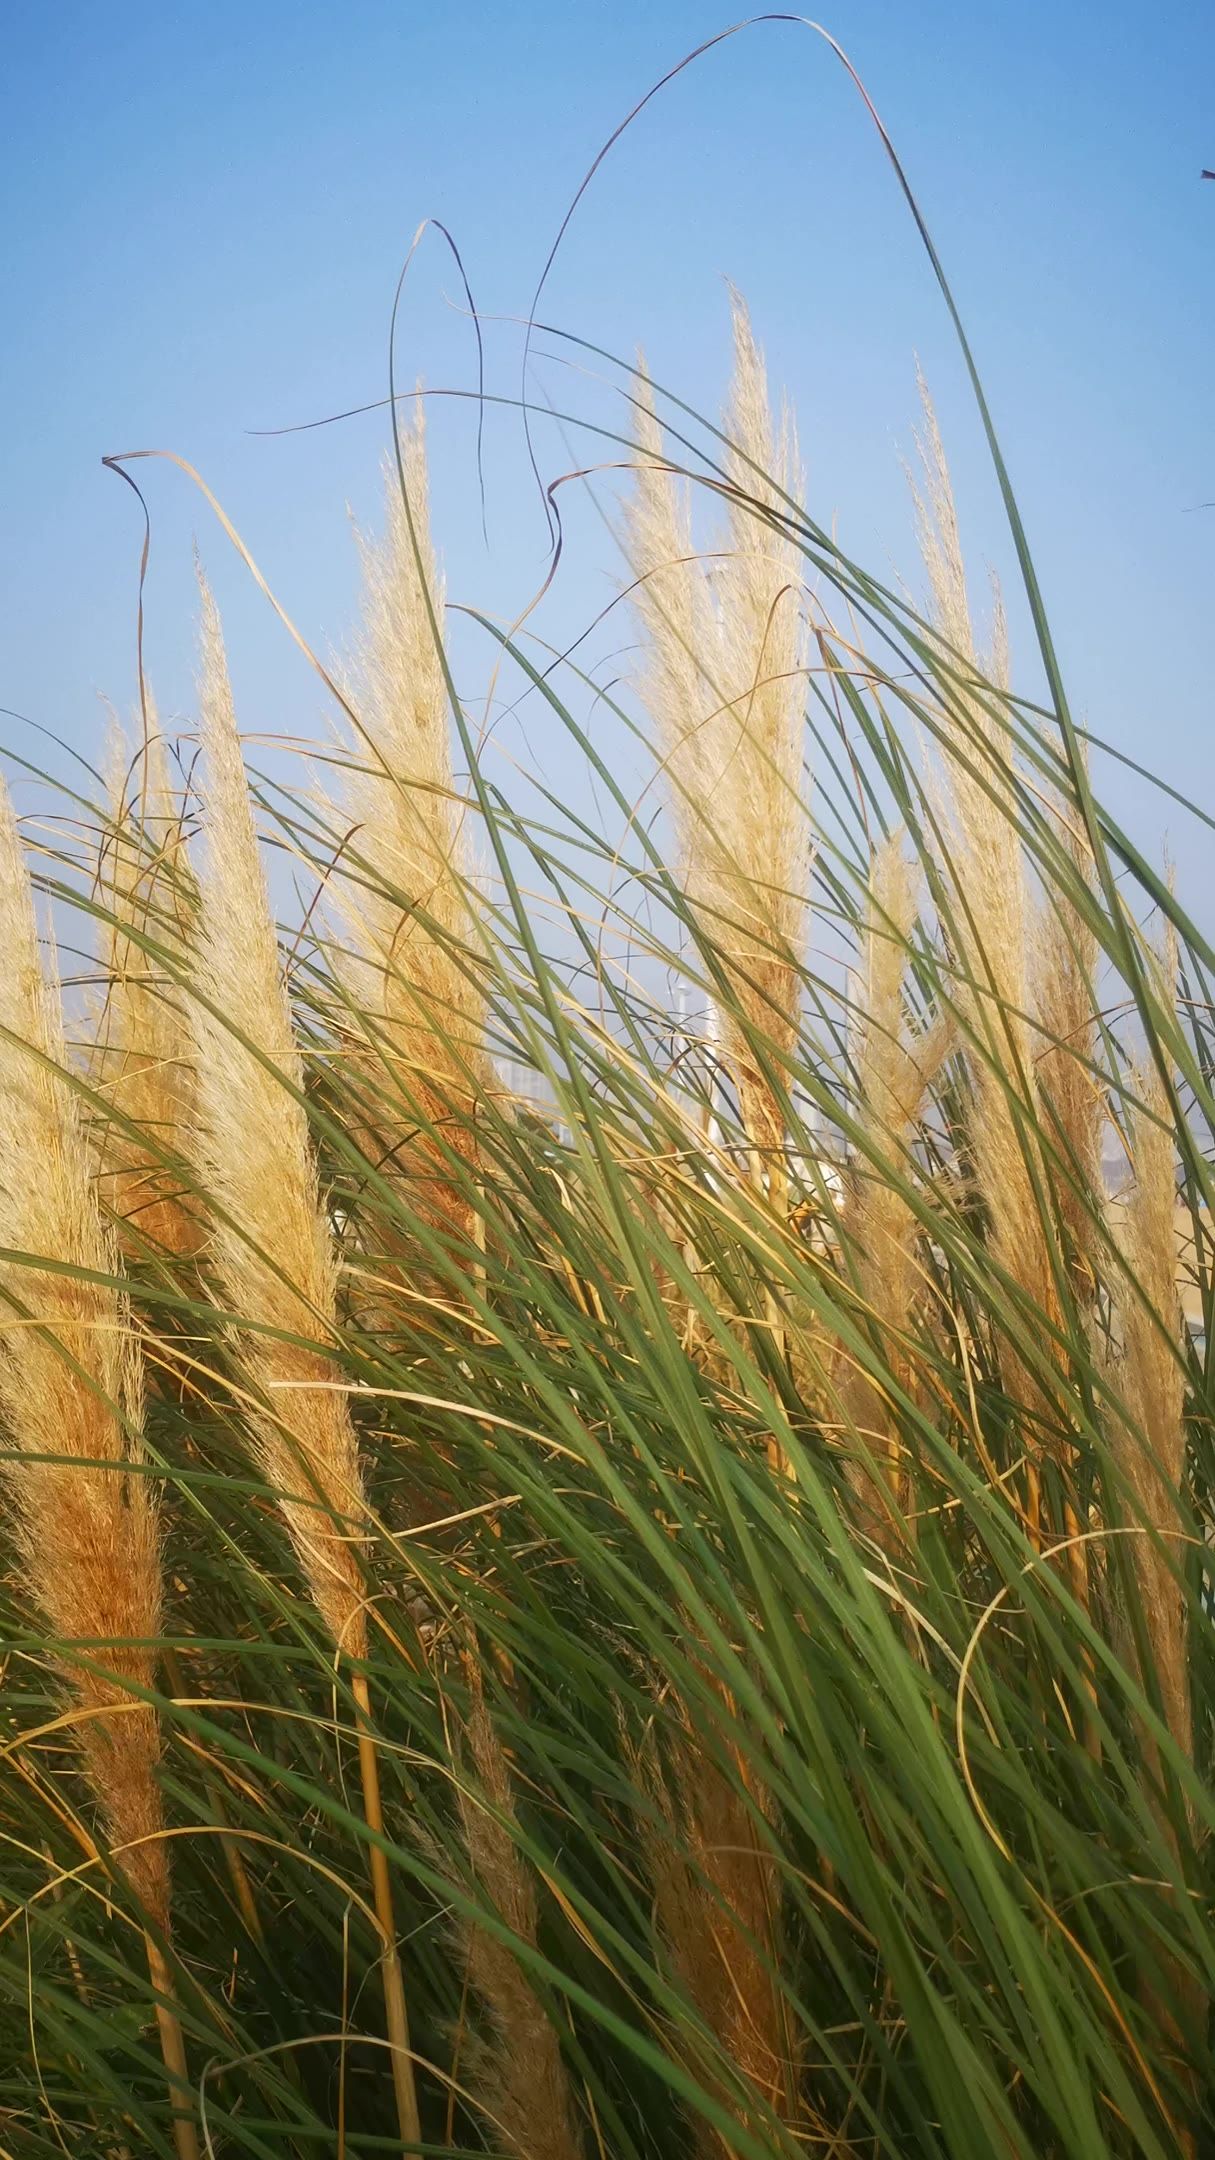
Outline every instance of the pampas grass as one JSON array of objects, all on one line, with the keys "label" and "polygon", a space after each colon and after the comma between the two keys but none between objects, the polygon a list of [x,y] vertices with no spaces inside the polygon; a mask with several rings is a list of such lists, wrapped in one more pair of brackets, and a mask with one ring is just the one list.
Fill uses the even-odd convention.
[{"label": "pampas grass", "polygon": [[[1185,1586],[1185,1538],[1192,1533],[1185,1501],[1186,1375],[1180,1353],[1181,1323],[1178,1270],[1176,1153],[1165,1090],[1156,1068],[1139,1067],[1132,1077],[1136,1100],[1130,1131],[1132,1183],[1125,1205],[1123,1253],[1128,1279],[1120,1299],[1122,1351],[1119,1375],[1130,1415],[1128,1425],[1115,1424],[1114,1442],[1144,1536],[1135,1538],[1134,1567],[1149,1664],[1167,1728],[1184,1759],[1193,1755],[1193,1726],[1187,1645],[1189,1614]],[[1146,1745],[1152,1783],[1159,1789],[1162,1775],[1157,1748],[1149,1735]]]},{"label": "pampas grass", "polygon": [[101,965],[102,1003],[92,1060],[95,1080],[110,1113],[99,1136],[103,1163],[102,1191],[129,1247],[181,1260],[197,1253],[203,1229],[188,1186],[194,1087],[192,1035],[169,966],[180,970],[189,942],[193,897],[185,854],[183,806],[171,781],[165,742],[149,699],[143,743],[132,759],[122,734],[116,734],[110,749],[110,823],[102,835],[96,882],[98,899],[106,908]]},{"label": "pampas grass", "polygon": [[[479,2104],[503,2150],[521,2160],[582,2160],[577,2115],[556,2029],[518,1957],[494,1932],[471,1921],[462,1930],[469,1982],[488,2019],[490,2036],[475,2046],[469,2072]],[[477,1890],[516,1939],[534,1950],[538,1947],[539,1914],[536,1884],[529,1864],[518,1848],[515,1793],[508,1760],[486,1707],[475,1665],[471,1705],[461,1739],[478,1786],[458,1774],[459,1810],[468,1859]]]},{"label": "pampas grass", "polygon": [[[891,1161],[903,1185],[916,1179],[912,1146],[920,1113],[952,1036],[946,1020],[912,1040],[906,1027],[904,988],[918,903],[916,868],[907,855],[904,833],[896,829],[875,849],[870,873],[860,989],[861,1035],[856,1060],[856,1098],[864,1142],[853,1163],[849,1199],[849,1239],[864,1316],[879,1332],[881,1362],[900,1393],[915,1385],[908,1349],[913,1337],[913,1307],[923,1274],[917,1213],[886,1167]],[[885,1484],[898,1495],[905,1492],[901,1461],[900,1414],[896,1403],[863,1369],[853,1368],[841,1384],[863,1448],[881,1462]],[[876,1523],[892,1519],[869,1472],[858,1465],[858,1483],[871,1494]]]},{"label": "pampas grass", "polygon": [[[637,1757],[639,1777],[652,1804],[639,1821],[654,1892],[655,1919],[678,1983],[728,2071],[728,2081],[714,2089],[716,2062],[692,2028],[674,2043],[686,2048],[689,2066],[740,2124],[761,2135],[769,2118],[791,2122],[799,2111],[789,2103],[797,2083],[779,1980],[781,1884],[770,1848],[772,1802],[762,1789],[748,1793],[746,1771],[737,1756],[729,1771],[694,1730],[685,1708],[675,1704],[665,1749],[650,1735]],[[695,2149],[711,2160],[730,2150],[729,2142],[706,2118],[696,2119]]]},{"label": "pampas grass", "polygon": [[1091,1304],[1099,1278],[1104,1209],[1102,1152],[1109,1117],[1097,1063],[1099,1048],[1099,944],[1083,904],[1092,905],[1093,866],[1090,849],[1076,817],[1063,808],[1059,816],[1064,857],[1073,870],[1078,900],[1060,886],[1052,890],[1038,913],[1035,932],[1035,1009],[1042,1045],[1036,1059],[1038,1091],[1059,1165],[1052,1174],[1076,1294]]},{"label": "pampas grass", "polygon": [[[1052,1329],[1059,1319],[1056,1261],[1037,1191],[1043,1169],[1037,1137],[1041,1108],[1031,1007],[1036,925],[1021,832],[1015,754],[1001,699],[1008,686],[1007,635],[997,592],[990,653],[984,663],[977,650],[950,476],[931,400],[921,378],[923,491],[915,494],[921,552],[928,572],[934,624],[946,646],[945,720],[958,745],[948,764],[946,819],[953,813],[941,866],[954,898],[949,921],[957,948],[959,1009],[970,1040],[970,1139],[974,1179],[986,1211],[988,1240],[996,1265],[1021,1294],[1024,1312],[1044,1315]],[[1043,1536],[1041,1457],[1060,1448],[1049,1333],[1032,1343],[1020,1322],[1007,1335],[1001,1349],[1005,1383],[1020,1407],[1026,1458],[1026,1519],[1033,1538]]]},{"label": "pampas grass", "polygon": [[359,1660],[366,1651],[365,1593],[357,1543],[367,1516],[356,1436],[343,1393],[326,1385],[337,1377],[329,1345],[336,1331],[336,1265],[332,1239],[321,1205],[302,1091],[303,1073],[253,821],[217,613],[209,591],[203,590],[201,699],[205,776],[201,786],[206,853],[199,877],[199,923],[194,1002],[200,1166],[214,1210],[209,1256],[225,1303],[246,1322],[239,1337],[239,1361],[251,1389],[247,1420],[260,1467],[278,1500],[326,1632],[341,1652]]},{"label": "pampas grass", "polygon": [[[1110,1448],[1124,1482],[1133,1537],[1129,1579],[1137,1611],[1130,1627],[1130,1658],[1183,1763],[1192,1763],[1195,1737],[1190,1660],[1190,1602],[1185,1581],[1194,1528],[1187,1486],[1187,1379],[1181,1353],[1182,1319],[1179,1281],[1177,1155],[1167,1092],[1157,1065],[1139,1062],[1132,1069],[1128,1143],[1132,1181],[1124,1206],[1121,1241],[1126,1277],[1118,1298],[1122,1356],[1114,1372],[1128,1415],[1113,1422]],[[1187,1961],[1178,1958],[1159,1983],[1149,1980],[1145,1998],[1184,2066],[1208,2018],[1208,2002]],[[1186,1838],[1181,1826],[1192,1815],[1150,1727],[1141,1726],[1147,1796],[1176,1869],[1184,1875]],[[1176,954],[1169,937],[1163,965],[1152,962],[1158,992],[1170,1007],[1175,994]],[[1197,2148],[1188,2128],[1178,2142],[1188,2160]]]},{"label": "pampas grass", "polygon": [[[336,964],[354,1040],[351,1051],[369,1102],[367,1150],[378,1173],[404,1189],[408,1207],[433,1225],[470,1225],[470,1201],[463,1166],[473,1155],[475,1100],[486,1084],[484,997],[478,985],[469,811],[453,774],[448,695],[439,647],[445,598],[431,537],[423,410],[419,399],[413,426],[402,431],[401,451],[408,510],[394,466],[385,472],[386,529],[381,542],[362,540],[363,621],[351,689],[359,727],[348,747],[344,787],[333,809],[334,824],[348,836],[333,890],[346,933]],[[349,863],[368,865],[369,874],[342,868]]]},{"label": "pampas grass", "polygon": [[[277,1500],[318,1613],[339,1656],[360,1663],[367,1653],[366,1590],[359,1546],[368,1514],[354,1426],[329,1345],[337,1335],[336,1267],[331,1230],[322,1209],[302,1090],[302,1070],[253,819],[217,610],[207,586],[202,591],[201,709],[206,771],[202,794],[207,851],[200,877],[195,1009],[199,1140],[202,1172],[215,1212],[209,1255],[224,1302],[242,1321],[236,1340],[248,1429],[259,1467]],[[408,2142],[419,2136],[416,2094],[388,1871],[379,1839],[383,1830],[378,1770],[364,1677],[355,1674],[360,1760],[376,1909],[384,1943],[384,1984],[401,2134]]]},{"label": "pampas grass", "polygon": [[[97,1210],[88,1137],[71,1080],[57,989],[44,976],[30,880],[10,795],[0,781],[0,1245],[7,1252],[0,1271],[5,1308],[0,1336],[0,1404],[7,1446],[1,1463],[13,1530],[30,1594],[54,1643],[68,1706],[66,1718],[117,1870],[141,1910],[167,2068],[176,2090],[185,2080],[184,2049],[162,1946],[170,1927],[169,1861],[158,1771],[162,1737],[154,1703],[162,1592],[158,1509],[142,1446],[142,1370],[129,1303],[117,1280],[117,1256]],[[178,2114],[174,2129],[180,2160],[192,2160],[198,2149],[191,2118]]]},{"label": "pampas grass", "polygon": [[[127,1902],[142,1901],[175,2099],[185,2077],[165,1982],[162,1780],[174,1833],[174,1962],[209,2149],[229,2160],[403,2149],[568,2160],[796,2160],[811,2148],[858,2160],[1171,2160],[1215,2121],[1204,2028],[1213,1995],[1210,1631],[1196,1587],[1215,1474],[1209,1354],[1179,1326],[1174,1193],[1191,1205],[1199,1309],[1210,1316],[1215,1096],[1209,943],[1090,788],[1058,713],[1014,696],[1003,629],[980,657],[941,441],[928,410],[922,518],[934,625],[841,553],[800,502],[790,430],[772,422],[756,340],[738,310],[727,441],[670,399],[682,438],[642,396],[627,522],[641,640],[639,712],[593,663],[469,610],[458,679],[443,674],[421,434],[409,430],[384,542],[368,549],[362,644],[340,692],[352,728],[325,808],[311,779],[249,789],[216,609],[204,590],[197,869],[179,861],[181,815],[150,735],[113,802],[42,811],[39,862],[64,954],[108,936],[100,1059],[72,1077],[10,809],[0,913],[0,1262],[11,1569],[0,1585],[9,1738],[0,1739],[0,2126],[13,2160],[167,2154],[171,2118],[122,1919],[62,1861],[89,1805]],[[502,711],[530,698],[562,746],[521,814],[460,696],[484,636]],[[611,724],[655,746],[666,816],[647,817],[613,774]],[[279,840],[305,890],[275,927],[258,829]],[[497,882],[476,899],[449,717]],[[675,447],[726,523],[703,561]],[[1106,1123],[1123,1132],[1133,1179],[1121,1204],[1101,1182]],[[138,1401],[131,1310],[170,1386]],[[334,1725],[350,1705],[362,1794],[348,1792]],[[1177,944],[1156,972],[1142,960],[1152,908]],[[536,1100],[494,1081],[491,1055],[536,1078]],[[29,1639],[56,1659],[50,1722]],[[555,775],[582,754],[591,778],[565,802]],[[367,2000],[384,1986],[387,2042],[368,2034]],[[409,1924],[407,2015],[393,1898]],[[174,1638],[159,1607],[161,1532]]]},{"label": "pampas grass", "polygon": [[734,297],[734,376],[724,428],[727,441],[724,551],[708,576],[695,551],[689,505],[669,462],[642,368],[635,413],[640,457],[625,530],[635,606],[645,637],[642,694],[655,724],[679,850],[681,883],[703,929],[710,935],[728,972],[730,994],[723,1013],[726,1055],[736,1078],[743,1129],[761,1175],[779,1177],[786,1121],[782,1098],[799,1019],[800,969],[804,955],[810,837],[805,801],[805,636],[798,550],[786,537],[787,497],[797,498],[800,486],[791,421],[774,435],[763,363],[744,305]]}]

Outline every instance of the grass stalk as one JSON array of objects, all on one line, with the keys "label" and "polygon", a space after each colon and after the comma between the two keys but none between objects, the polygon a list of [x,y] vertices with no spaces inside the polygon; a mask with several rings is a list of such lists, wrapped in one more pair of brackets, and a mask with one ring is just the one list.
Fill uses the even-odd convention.
[{"label": "grass stalk", "polygon": [[160,1943],[148,1930],[144,1937],[149,1977],[155,1998],[156,2017],[162,2054],[170,2085],[173,2111],[173,2138],[178,2160],[199,2160],[200,2150],[195,2114],[189,2097],[192,2093],[180,2016],[176,2005],[172,1975]]},{"label": "grass stalk", "polygon": [[366,1675],[356,1672],[351,1675],[351,1690],[355,1701],[360,1774],[364,1816],[371,1836],[368,1857],[374,1908],[381,1938],[381,1969],[385,2008],[387,2037],[392,2057],[392,2077],[400,2136],[407,2150],[420,2147],[421,2133],[402,1964],[400,1959],[390,1870],[379,1839],[385,1835],[377,1748]]}]

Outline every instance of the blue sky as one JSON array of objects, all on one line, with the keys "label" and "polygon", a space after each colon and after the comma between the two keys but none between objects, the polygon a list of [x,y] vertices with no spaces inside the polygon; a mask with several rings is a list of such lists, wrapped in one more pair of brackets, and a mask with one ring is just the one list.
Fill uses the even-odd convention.
[{"label": "blue sky", "polygon": [[[134,500],[99,464],[104,451],[175,449],[200,466],[300,626],[325,651],[341,644],[353,622],[357,564],[346,512],[374,519],[384,416],[278,440],[252,435],[381,395],[391,290],[413,229],[429,213],[452,227],[486,315],[522,312],[562,212],[599,142],[661,71],[728,19],[703,1],[417,5],[211,0],[205,8],[15,1],[6,12],[3,107],[4,485],[0,699],[94,755],[106,725],[100,695],[132,704],[138,520]],[[1215,461],[1212,279],[1215,187],[1197,176],[1215,157],[1215,17],[1208,6],[1009,0],[848,0],[824,19],[852,54],[901,151],[963,305],[1020,497],[1076,706],[1091,727],[1215,807],[1211,585],[1215,540]],[[655,374],[713,410],[726,369],[726,276],[746,292],[773,372],[798,407],[813,512],[878,572],[918,582],[901,458],[911,450],[917,352],[933,387],[953,464],[972,568],[1009,564],[997,501],[938,295],[857,97],[817,39],[788,25],[750,29],[686,73],[619,145],[573,224],[545,303],[549,319],[625,354],[642,340]],[[154,523],[147,654],[162,707],[188,715],[192,695],[191,550],[196,535],[226,608],[243,725],[252,734],[311,734],[323,723],[320,697],[182,474],[164,465],[142,467]],[[436,521],[453,596],[511,616],[544,574],[545,531],[510,414],[490,416],[488,551],[479,533],[470,406],[449,402],[433,410]],[[469,386],[473,351],[450,263],[433,247],[412,274],[399,351],[403,378]],[[570,550],[544,621],[564,636],[610,599],[620,572],[592,507],[571,500]],[[1113,774],[1107,792],[1152,852],[1168,837],[1191,902],[1210,897],[1210,849],[1181,813]],[[594,404],[595,388],[554,360],[537,374],[553,397]],[[489,326],[492,379],[514,389],[514,333]],[[551,433],[541,438],[546,473],[562,470],[570,454]],[[1014,597],[1014,650],[1028,644]]]}]

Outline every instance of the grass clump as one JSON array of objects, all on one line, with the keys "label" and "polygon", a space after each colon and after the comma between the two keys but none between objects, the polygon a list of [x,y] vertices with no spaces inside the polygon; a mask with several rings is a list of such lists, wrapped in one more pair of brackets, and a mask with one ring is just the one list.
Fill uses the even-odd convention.
[{"label": "grass clump", "polygon": [[[1182,1327],[1179,1252],[1209,1313],[1212,1104],[1208,942],[1101,805],[1061,715],[1016,696],[1005,657],[977,654],[948,477],[930,416],[922,519],[931,598],[923,616],[848,560],[810,516],[742,306],[724,426],[700,430],[640,376],[624,537],[641,652],[635,706],[485,625],[494,661],[586,757],[620,833],[600,833],[575,806],[523,818],[492,779],[447,664],[420,428],[407,431],[384,542],[366,547],[365,639],[339,697],[343,738],[323,790],[249,780],[213,601],[202,594],[201,777],[177,786],[153,716],[130,778],[23,840],[4,798],[0,990],[0,1390],[13,1557],[5,1592],[9,1730],[0,1763],[8,1906],[0,1931],[0,2121],[13,2154],[272,2153],[490,2150],[524,2156],[1070,2156],[1196,2153],[1211,2127],[1210,1633],[1202,1592],[1212,1467],[1208,1336]],[[64,947],[92,945],[103,990],[89,1056],[72,1055],[35,932],[31,872]],[[636,818],[578,713],[589,697],[657,746],[667,825]],[[262,847],[287,848],[310,890],[303,913],[276,927]],[[688,481],[725,511],[721,545],[699,556]]]}]

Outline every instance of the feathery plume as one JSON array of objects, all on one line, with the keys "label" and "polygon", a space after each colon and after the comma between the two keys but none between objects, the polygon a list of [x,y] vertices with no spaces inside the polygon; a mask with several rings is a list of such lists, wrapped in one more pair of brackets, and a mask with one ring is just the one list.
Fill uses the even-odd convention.
[{"label": "feathery plume", "polygon": [[933,406],[923,378],[919,378],[925,432],[917,439],[923,470],[923,492],[912,482],[920,548],[929,579],[933,621],[949,651],[941,659],[956,674],[947,691],[958,744],[948,774],[953,820],[950,842],[952,880],[963,902],[957,921],[970,1003],[999,1064],[1015,1062],[1026,1076],[1032,1071],[1028,1035],[1027,934],[1029,906],[1023,850],[1014,814],[1012,751],[1007,732],[991,709],[1008,689],[1007,641],[1002,608],[997,597],[991,652],[985,659],[979,654],[973,629],[952,486]]},{"label": "feathery plume", "polygon": [[712,592],[694,553],[689,500],[663,456],[661,430],[644,380],[635,405],[640,456],[625,538],[646,649],[641,691],[656,725],[677,836],[683,889],[728,973],[730,994],[722,1012],[724,1047],[737,1079],[744,1130],[762,1168],[776,1176],[785,1123],[777,1088],[763,1071],[755,1044],[770,1050],[776,1072],[791,1053],[798,1031],[800,969],[804,951],[810,835],[804,800],[804,645],[798,551],[778,522],[789,513],[780,493],[799,494],[796,447],[789,422],[774,436],[763,364],[745,308],[734,298],[734,377],[725,427],[728,438],[727,558],[715,568]]},{"label": "feathery plume", "polygon": [[[1187,1598],[1179,1570],[1178,1532],[1185,1528],[1185,1372],[1178,1354],[1181,1332],[1178,1263],[1176,1156],[1171,1111],[1160,1075],[1154,1066],[1137,1068],[1132,1078],[1139,1104],[1131,1111],[1129,1139],[1134,1181],[1126,1201],[1123,1256],[1133,1285],[1122,1297],[1121,1327],[1123,1348],[1119,1383],[1131,1415],[1131,1429],[1118,1423],[1113,1437],[1119,1463],[1130,1487],[1138,1521],[1160,1538],[1159,1546],[1148,1536],[1133,1540],[1142,1614],[1165,1721],[1181,1752],[1193,1755],[1193,1735],[1187,1648]],[[1158,1782],[1159,1754],[1149,1738],[1146,1753]]]},{"label": "feathery plume", "polygon": [[362,1573],[355,1547],[342,1525],[366,1517],[357,1441],[346,1398],[340,1391],[314,1386],[337,1377],[331,1354],[322,1346],[336,1330],[336,1270],[329,1228],[322,1211],[306,1115],[300,1096],[303,1075],[259,851],[215,604],[204,586],[202,606],[202,735],[206,764],[202,791],[207,851],[199,877],[200,902],[194,1019],[197,1047],[198,1148],[206,1189],[216,1206],[209,1252],[225,1301],[242,1322],[238,1355],[256,1396],[248,1421],[260,1468],[277,1496],[314,1603],[337,1647],[358,1660],[366,1650]]},{"label": "feathery plume", "polygon": [[[1007,641],[998,604],[992,651],[985,664],[977,654],[950,478],[931,400],[920,377],[925,431],[918,441],[923,471],[923,493],[913,484],[921,549],[929,578],[934,622],[946,646],[941,663],[956,675],[943,692],[957,742],[948,765],[953,828],[942,868],[957,897],[950,924],[957,945],[957,1000],[972,1034],[970,1136],[975,1179],[986,1205],[989,1246],[999,1266],[1020,1289],[1030,1313],[1056,1321],[1058,1305],[1052,1257],[1031,1166],[1032,1135],[1041,1120],[1030,1024],[1031,903],[1016,812],[1014,759],[1007,731],[993,708],[1007,689]],[[1004,1343],[1004,1386],[1027,1415],[1028,1515],[1032,1535],[1039,1529],[1041,1425],[1051,1419],[1048,1398],[1016,1342]]]},{"label": "feathery plume", "polygon": [[[1095,982],[1099,956],[1098,939],[1078,907],[1071,902],[1057,880],[1052,880],[1049,904],[1040,911],[1036,927],[1037,962],[1036,1019],[1047,1046],[1038,1058],[1038,1089],[1062,1163],[1053,1176],[1056,1204],[1067,1235],[1073,1279],[1082,1298],[1089,1303],[1096,1294],[1103,1204],[1102,1144],[1106,1118],[1105,1094],[1093,1069],[1098,1045]],[[1093,862],[1074,802],[1059,803],[1064,846],[1082,887],[1092,887]]]},{"label": "feathery plume", "polygon": [[[851,1170],[845,1221],[848,1249],[861,1301],[880,1338],[882,1353],[894,1383],[905,1391],[912,1377],[908,1341],[916,1293],[918,1224],[914,1209],[885,1174],[884,1164],[893,1156],[905,1178],[913,1172],[910,1145],[924,1100],[953,1039],[944,1019],[918,1038],[909,1039],[904,1021],[904,980],[918,905],[917,870],[905,852],[902,829],[892,832],[873,852],[864,939],[862,1032],[856,1059],[857,1112],[865,1137]],[[845,1383],[844,1398],[866,1447],[886,1453],[886,1482],[896,1492],[899,1484],[899,1421],[877,1380],[856,1368]],[[862,1473],[866,1492],[873,1481]]]},{"label": "feathery plume", "polygon": [[[477,2050],[470,2073],[478,2100],[505,2150],[523,2160],[581,2160],[576,2112],[557,2032],[518,1957],[495,1935],[471,1923],[464,1930],[469,1980],[491,2020],[492,2038]],[[538,1941],[538,1902],[531,1867],[519,1850],[509,1827],[517,1817],[510,1766],[476,1683],[463,1738],[480,1780],[481,1793],[475,1795],[460,1782],[457,1791],[466,1847],[474,1879],[505,1924],[519,1940],[535,1947]]]},{"label": "feathery plume", "polygon": [[[1171,1106],[1158,1068],[1144,1064],[1131,1072],[1137,1101],[1130,1111],[1128,1136],[1134,1182],[1126,1200],[1122,1253],[1130,1278],[1120,1299],[1121,1358],[1118,1379],[1129,1417],[1113,1421],[1109,1442],[1129,1491],[1133,1519],[1143,1534],[1132,1538],[1135,1585],[1149,1665],[1166,1727],[1183,1756],[1193,1760],[1194,1740],[1189,1663],[1188,1603],[1183,1571],[1184,1535],[1193,1529],[1186,1494],[1185,1373],[1178,1352],[1183,1328],[1178,1278],[1176,1149]],[[1204,2033],[1208,2006],[1202,1985],[1181,1961],[1167,1961],[1163,1988],[1150,1979],[1144,1987],[1145,2003],[1183,2062],[1191,2061]],[[1142,1739],[1148,1796],[1166,1841],[1180,1863],[1177,1832],[1167,1804],[1160,1751],[1153,1733],[1144,1729]],[[1168,953],[1163,970],[1170,999],[1176,977],[1175,954]],[[1193,2135],[1182,2129],[1178,2148],[1189,2160],[1195,2150]],[[1140,1663],[1132,1637],[1132,1662]]]},{"label": "feathery plume", "polygon": [[[195,1009],[199,1146],[205,1188],[217,1207],[210,1253],[222,1295],[237,1320],[238,1356],[252,1394],[247,1423],[256,1460],[276,1497],[318,1614],[340,1654],[360,1662],[367,1650],[363,1565],[345,1524],[362,1527],[368,1515],[355,1429],[328,1347],[336,1336],[336,1268],[330,1229],[322,1207],[301,1090],[302,1071],[245,774],[218,614],[206,584],[202,589],[201,718],[206,770],[203,801],[208,847],[201,875]],[[417,2105],[387,1863],[380,1845],[372,1842],[369,1862],[383,1945],[383,1975],[400,2129],[407,2143],[419,2140]],[[383,1829],[378,1773],[365,1676],[351,1681],[359,1713],[359,1754],[367,1822],[374,1833]]]},{"label": "feathery plume", "polygon": [[120,733],[110,747],[110,819],[102,834],[97,879],[100,897],[113,919],[105,926],[102,960],[103,1003],[93,1056],[96,1084],[115,1113],[101,1131],[102,1193],[133,1251],[152,1251],[183,1259],[197,1252],[203,1234],[199,1211],[192,1201],[184,1171],[191,1154],[190,1129],[193,1113],[193,1037],[174,983],[145,939],[183,963],[189,947],[194,900],[185,859],[182,808],[170,779],[164,741],[150,703],[142,749],[132,761]]},{"label": "feathery plume", "polygon": [[[155,1687],[162,1590],[158,1514],[152,1486],[142,1471],[141,1368],[127,1299],[114,1280],[118,1259],[97,1207],[88,1135],[72,1088],[58,990],[43,971],[31,884],[10,795],[0,783],[0,1246],[32,1257],[0,1264],[0,1409],[8,1442],[0,1467],[28,1588],[56,1642],[85,1644],[86,1665],[63,1652],[61,1669],[84,1767],[115,1862],[152,1926],[147,1945],[165,2061],[174,2085],[185,2084],[185,2054],[160,1941],[169,1931],[171,1888],[158,1772],[161,1738],[157,1711],[131,1691]],[[197,2148],[191,2119],[179,2113],[174,2129],[181,2160],[194,2160]]]},{"label": "feathery plume", "polygon": [[400,445],[410,508],[403,501],[395,464],[386,469],[387,529],[381,543],[361,542],[365,599],[354,696],[360,722],[338,816],[353,828],[349,853],[362,866],[336,886],[348,937],[338,963],[350,1021],[364,1038],[359,1064],[373,1129],[365,1138],[373,1160],[408,1189],[410,1207],[432,1223],[469,1222],[469,1200],[446,1150],[469,1162],[474,1154],[474,1102],[486,1079],[483,996],[468,967],[475,938],[469,812],[453,773],[447,689],[432,617],[441,624],[445,597],[430,534],[427,461],[421,401]]},{"label": "feathery plume", "polygon": [[[741,2101],[732,2079],[722,2076],[704,2042],[687,2032],[688,2065],[708,2089],[758,2136],[767,2112],[789,2120],[790,2050],[783,1996],[774,1969],[774,1942],[779,1925],[780,1881],[776,1865],[763,1843],[753,1810],[770,1817],[772,1802],[749,1773],[750,1805],[730,1775],[697,1740],[684,1705],[678,1704],[664,1762],[652,1737],[633,1756],[638,1777],[661,1820],[641,1819],[640,1832],[654,1892],[656,1919],[680,1984],[719,2051],[719,2059],[755,2097],[753,2107]],[[703,2118],[696,2123],[696,2148],[705,2160],[722,2160],[722,2136]]]}]

